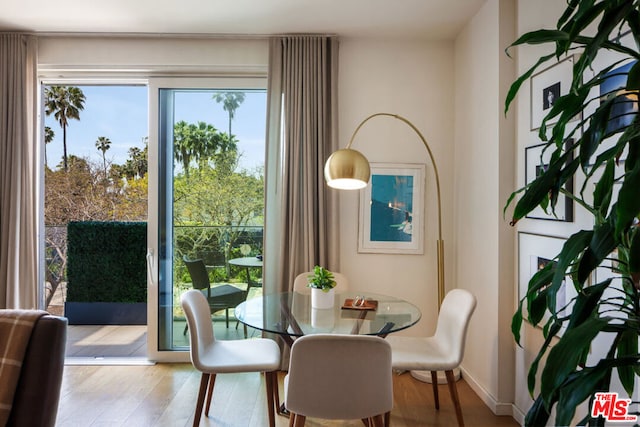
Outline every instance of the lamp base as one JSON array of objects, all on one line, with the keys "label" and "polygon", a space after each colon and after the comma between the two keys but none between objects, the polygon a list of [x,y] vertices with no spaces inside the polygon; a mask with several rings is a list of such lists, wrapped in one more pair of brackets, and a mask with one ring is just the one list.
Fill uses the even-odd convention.
[{"label": "lamp base", "polygon": [[[429,371],[419,371],[415,370],[410,372],[411,376],[416,379],[420,381],[428,383],[432,383],[431,372]],[[444,371],[437,371],[437,384],[447,384],[447,380]],[[455,381],[458,381],[461,377],[460,369],[456,367],[453,371]]]}]

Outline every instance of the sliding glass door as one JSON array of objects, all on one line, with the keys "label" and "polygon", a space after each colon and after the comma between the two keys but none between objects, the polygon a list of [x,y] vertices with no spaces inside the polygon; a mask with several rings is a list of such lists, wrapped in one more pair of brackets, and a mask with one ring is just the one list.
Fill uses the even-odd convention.
[{"label": "sliding glass door", "polygon": [[[261,272],[239,269],[228,261],[240,257],[254,257],[261,254],[264,216],[264,173],[266,102],[266,79],[254,78],[224,79],[184,78],[152,79],[150,83],[150,139],[157,142],[150,151],[149,157],[156,179],[149,179],[149,265],[150,275],[149,298],[149,356],[155,360],[185,360],[188,343],[184,317],[179,303],[181,294],[194,286],[183,259],[201,259],[205,265],[211,286],[230,286],[247,291],[250,283],[259,283]],[[227,313],[223,310],[213,316],[225,327]],[[232,308],[229,315],[235,330],[235,321]]]}]

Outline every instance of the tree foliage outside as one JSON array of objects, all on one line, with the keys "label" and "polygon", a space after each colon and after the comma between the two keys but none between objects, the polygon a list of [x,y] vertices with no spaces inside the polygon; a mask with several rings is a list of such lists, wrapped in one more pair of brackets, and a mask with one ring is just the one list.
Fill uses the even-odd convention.
[{"label": "tree foliage outside", "polygon": [[[244,242],[248,235],[261,237],[263,220],[263,171],[238,170],[239,155],[236,138],[229,133],[219,131],[211,124],[203,122],[191,123],[181,121],[174,124],[174,220],[176,240],[176,267],[180,267],[182,255],[205,255],[209,253],[221,253],[225,267],[220,273],[227,281],[232,273],[226,260],[240,253],[236,245]],[[44,90],[48,114],[54,114],[63,131],[65,150],[62,163],[53,169],[45,168],[45,213],[47,260],[47,280],[49,287],[49,299],[63,278],[66,266],[66,240],[64,231],[67,223],[74,221],[147,221],[148,164],[148,139],[144,138],[144,149],[130,147],[125,164],[110,164],[105,155],[114,141],[107,135],[99,137],[94,143],[99,160],[82,158],[66,153],[66,129],[71,118],[81,120],[80,114],[86,100],[80,88],[53,86]],[[227,102],[225,109],[229,114],[229,127],[234,114],[245,98],[233,95]],[[254,247],[256,254],[261,252],[261,240]],[[53,138],[53,130],[49,129],[46,134]],[[259,233],[250,226],[258,226]]]},{"label": "tree foliage outside", "polygon": [[84,93],[78,87],[50,86],[45,89],[45,114],[48,116],[53,114],[63,131],[63,165],[65,172],[68,168],[67,137],[67,129],[70,119],[80,120],[79,114],[84,108],[84,104],[86,100]]}]

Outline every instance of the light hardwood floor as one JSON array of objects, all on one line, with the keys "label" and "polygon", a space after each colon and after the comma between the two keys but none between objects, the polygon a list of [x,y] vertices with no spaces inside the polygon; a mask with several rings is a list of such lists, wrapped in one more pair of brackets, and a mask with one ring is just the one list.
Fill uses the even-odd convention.
[{"label": "light hardwood floor", "polygon": [[[65,366],[57,423],[58,427],[145,426],[192,426],[200,375],[190,364],[158,364],[151,366]],[[259,427],[267,425],[264,377],[257,373],[217,375],[210,416],[202,418],[200,426],[235,427]],[[455,414],[446,385],[439,385],[440,411],[434,409],[431,385],[417,381],[408,374],[394,375],[394,407],[391,417],[391,426],[396,427],[439,426],[457,426]],[[510,417],[497,417],[488,409],[464,381],[460,379],[458,386],[466,426],[515,426],[519,425]],[[308,419],[306,426],[363,426],[360,421],[329,421]],[[289,419],[277,415],[277,427],[286,427]],[[281,399],[283,399],[282,384],[284,372],[279,377]]]}]

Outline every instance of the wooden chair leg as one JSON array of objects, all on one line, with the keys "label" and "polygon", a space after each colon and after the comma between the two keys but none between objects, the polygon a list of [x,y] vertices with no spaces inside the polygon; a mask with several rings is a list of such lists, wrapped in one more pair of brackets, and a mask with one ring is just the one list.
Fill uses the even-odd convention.
[{"label": "wooden chair leg", "polygon": [[371,418],[372,422],[369,424],[373,427],[384,427],[384,417],[381,413],[380,415],[377,415]]},{"label": "wooden chair leg", "polygon": [[293,425],[295,427],[304,427],[306,421],[306,417],[304,415],[296,414],[295,419],[295,421]]},{"label": "wooden chair leg", "polygon": [[460,404],[459,397],[457,392],[457,388],[453,372],[452,370],[445,371],[450,393],[455,409],[458,423],[459,427],[463,427],[464,423]]},{"label": "wooden chair leg", "polygon": [[384,426],[386,427],[390,427],[390,416],[391,412],[389,411],[384,414]]},{"label": "wooden chair leg", "polygon": [[275,371],[271,372],[265,372],[265,378],[267,397],[268,413],[269,423],[269,427],[275,427],[275,412],[274,403],[275,393],[278,391],[273,388],[276,387],[274,375]]},{"label": "wooden chair leg", "polygon": [[198,427],[200,422],[201,417],[204,403],[204,400],[209,380],[209,374],[203,372],[201,379],[199,391],[197,399],[196,410],[195,410],[193,427]]},{"label": "wooden chair leg", "polygon": [[289,420],[289,427],[294,427],[295,423],[296,415],[295,413],[290,413]]},{"label": "wooden chair leg", "polygon": [[433,390],[435,405],[436,410],[439,410],[439,403],[438,384],[437,371],[431,371],[432,388]]},{"label": "wooden chair leg", "polygon": [[281,406],[279,396],[278,372],[279,371],[274,371],[273,374],[273,387],[274,405],[277,414],[280,415],[281,412],[280,409]]},{"label": "wooden chair leg", "polygon": [[209,412],[212,399],[213,392],[216,376],[216,374],[210,374],[209,382],[208,386],[207,395],[207,399],[206,403],[205,412],[206,416],[209,416]]}]

